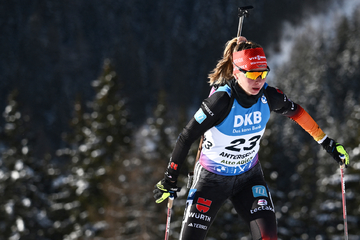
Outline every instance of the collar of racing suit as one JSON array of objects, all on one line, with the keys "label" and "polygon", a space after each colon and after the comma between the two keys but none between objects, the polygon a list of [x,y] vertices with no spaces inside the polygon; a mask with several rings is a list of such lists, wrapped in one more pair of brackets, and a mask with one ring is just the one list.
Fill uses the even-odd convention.
[{"label": "collar of racing suit", "polygon": [[235,93],[235,98],[241,106],[245,108],[249,108],[257,102],[259,98],[263,95],[264,89],[264,87],[262,87],[262,88],[257,95],[247,95],[245,91],[240,87],[235,78],[230,81],[230,86],[232,90],[233,93]]}]

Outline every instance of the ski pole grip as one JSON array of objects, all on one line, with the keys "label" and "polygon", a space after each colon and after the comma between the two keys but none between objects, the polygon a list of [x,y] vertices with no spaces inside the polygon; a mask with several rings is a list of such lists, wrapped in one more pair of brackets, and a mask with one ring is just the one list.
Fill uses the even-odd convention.
[{"label": "ski pole grip", "polygon": [[342,155],[341,153],[340,158],[342,161],[342,163],[340,163],[340,168],[343,168],[341,169],[345,168],[346,164],[345,163],[345,159],[346,159],[345,155]]},{"label": "ski pole grip", "polygon": [[170,195],[168,201],[167,207],[170,209],[172,208],[173,204],[174,196]]}]

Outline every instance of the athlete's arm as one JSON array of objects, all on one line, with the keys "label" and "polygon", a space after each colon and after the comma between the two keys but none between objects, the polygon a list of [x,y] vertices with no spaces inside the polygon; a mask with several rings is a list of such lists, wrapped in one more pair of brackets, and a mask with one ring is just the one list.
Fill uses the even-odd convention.
[{"label": "athlete's arm", "polygon": [[[269,99],[270,105],[271,110],[284,115],[290,118],[296,122],[316,140],[338,163],[348,165],[349,163],[349,155],[343,146],[327,136],[320,128],[310,115],[299,105],[291,101],[281,90],[271,87],[267,87],[266,92]],[[345,156],[345,159],[341,158]]]},{"label": "athlete's arm", "polygon": [[266,89],[272,111],[279,113],[292,119],[314,138],[314,140],[321,144],[326,137],[326,135],[321,129],[315,121],[300,105],[293,102],[280,90],[273,87],[268,86]]},{"label": "athlete's arm", "polygon": [[165,174],[167,178],[176,180],[180,169],[186,157],[193,142],[200,138],[207,130],[214,126],[217,122],[226,112],[228,105],[230,102],[230,97],[227,92],[223,91],[219,91],[221,92],[216,92],[202,102],[201,106],[192,118],[179,135],[170,160],[167,170],[166,174]]}]

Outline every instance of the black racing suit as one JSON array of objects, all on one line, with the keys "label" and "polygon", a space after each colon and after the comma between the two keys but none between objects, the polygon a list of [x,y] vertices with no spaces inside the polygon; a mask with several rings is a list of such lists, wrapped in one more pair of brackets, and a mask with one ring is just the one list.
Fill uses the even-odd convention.
[{"label": "black racing suit", "polygon": [[[222,204],[228,199],[230,199],[239,215],[243,218],[248,225],[254,239],[277,239],[277,228],[274,208],[269,190],[264,179],[261,167],[259,162],[248,171],[239,175],[231,176],[224,176],[206,170],[198,161],[195,167],[193,184],[189,192],[185,210],[182,228],[180,236],[180,240],[200,240],[204,239],[209,228]],[[193,117],[180,134],[173,152],[166,174],[167,179],[177,179],[181,166],[187,155],[192,143],[199,138],[209,129],[221,123],[229,112],[229,105],[233,101],[237,101],[242,107],[246,108],[250,107],[257,102],[259,98],[265,95],[269,105],[270,110],[284,115],[290,117],[296,114],[298,106],[289,99],[279,90],[273,87],[262,88],[258,95],[249,96],[242,90],[234,79],[229,84],[231,88],[231,97],[225,92],[216,92],[203,101],[201,108],[206,115],[205,119],[201,124]]]}]

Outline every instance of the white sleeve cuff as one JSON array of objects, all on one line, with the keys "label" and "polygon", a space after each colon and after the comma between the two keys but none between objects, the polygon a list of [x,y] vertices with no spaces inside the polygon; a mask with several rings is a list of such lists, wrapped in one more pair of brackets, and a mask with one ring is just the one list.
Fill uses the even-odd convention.
[{"label": "white sleeve cuff", "polygon": [[329,136],[325,135],[321,140],[317,141],[319,144],[323,143],[323,141]]}]

